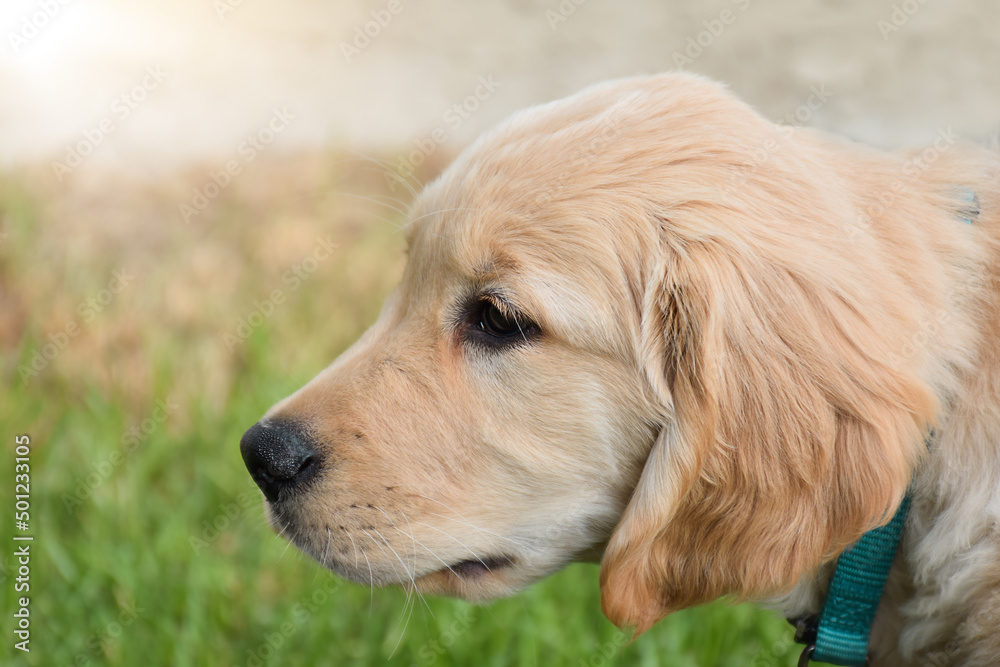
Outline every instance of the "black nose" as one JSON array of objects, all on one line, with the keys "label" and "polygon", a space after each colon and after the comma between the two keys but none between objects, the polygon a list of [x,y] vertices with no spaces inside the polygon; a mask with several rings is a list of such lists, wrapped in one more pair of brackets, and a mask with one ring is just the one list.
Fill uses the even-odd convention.
[{"label": "black nose", "polygon": [[246,431],[241,440],[240,449],[242,457],[251,476],[270,503],[285,499],[294,491],[305,487],[318,471],[320,460],[312,441],[302,428],[294,423],[282,421],[259,422]]}]

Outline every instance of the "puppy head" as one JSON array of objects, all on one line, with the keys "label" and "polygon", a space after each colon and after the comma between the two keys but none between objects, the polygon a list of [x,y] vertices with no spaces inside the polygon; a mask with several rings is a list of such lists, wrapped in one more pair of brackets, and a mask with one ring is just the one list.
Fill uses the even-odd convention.
[{"label": "puppy head", "polygon": [[[274,407],[256,428],[268,437],[244,443],[244,456],[269,499],[271,521],[299,546],[342,576],[370,584],[409,583],[423,590],[480,599],[507,594],[575,560],[603,555],[601,580],[604,611],[618,625],[643,631],[668,612],[725,595],[756,597],[780,593],[891,513],[905,489],[934,402],[917,377],[881,362],[910,322],[893,299],[891,276],[873,289],[876,248],[843,246],[847,194],[808,147],[780,150],[797,139],[779,131],[717,87],[693,76],[671,75],[614,82],[519,115],[469,149],[414,204],[405,277],[371,331],[303,389]],[[276,425],[292,424],[293,474],[275,462]]]}]

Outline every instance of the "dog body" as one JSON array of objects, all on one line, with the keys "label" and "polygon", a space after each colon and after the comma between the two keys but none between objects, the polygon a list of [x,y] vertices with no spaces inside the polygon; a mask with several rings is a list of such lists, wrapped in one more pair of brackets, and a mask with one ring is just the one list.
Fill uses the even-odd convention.
[{"label": "dog body", "polygon": [[889,520],[909,486],[914,503],[873,630],[873,665],[996,665],[1000,650],[1000,154],[942,137],[926,151],[890,154],[767,122],[721,87],[693,75],[671,74],[611,82],[517,115],[469,148],[414,204],[409,229],[409,261],[401,284],[367,334],[300,391],[274,406],[241,443],[247,466],[267,496],[271,522],[301,548],[341,576],[363,583],[412,585],[423,591],[481,600],[511,593],[575,560],[601,559],[602,606],[613,623],[642,632],[668,613],[725,596],[762,601],[789,617],[817,613],[837,555],[866,531]]}]

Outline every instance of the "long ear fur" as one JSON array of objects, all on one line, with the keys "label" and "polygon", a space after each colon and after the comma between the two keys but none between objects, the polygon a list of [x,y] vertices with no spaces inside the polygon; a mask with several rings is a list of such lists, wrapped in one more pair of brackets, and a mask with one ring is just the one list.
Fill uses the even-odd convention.
[{"label": "long ear fur", "polygon": [[818,281],[816,275],[761,261],[759,255],[724,237],[666,241],[658,277],[646,296],[643,318],[647,372],[665,407],[665,425],[647,461],[634,495],[605,552],[601,575],[603,611],[616,625],[643,632],[668,613],[728,595],[742,600],[780,594],[869,529],[888,520],[899,503],[923,447],[922,438],[937,408],[931,392],[915,375],[886,364],[893,350],[884,322],[872,321],[851,295]]}]

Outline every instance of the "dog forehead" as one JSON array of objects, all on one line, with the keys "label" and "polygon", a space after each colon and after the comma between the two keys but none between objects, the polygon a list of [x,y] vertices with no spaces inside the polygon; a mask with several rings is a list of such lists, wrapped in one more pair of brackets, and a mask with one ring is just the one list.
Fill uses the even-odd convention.
[{"label": "dog forehead", "polygon": [[544,227],[536,221],[524,219],[508,210],[490,206],[462,207],[454,210],[443,209],[424,216],[412,231],[409,241],[410,263],[420,275],[450,275],[481,284],[509,281],[537,272],[540,256],[559,254],[559,247],[570,242],[569,236],[545,233]]},{"label": "dog forehead", "polygon": [[545,330],[558,334],[563,339],[582,348],[624,350],[636,317],[635,295],[639,279],[637,262],[625,257],[611,239],[628,235],[623,230],[583,217],[565,217],[561,215],[517,216],[507,211],[486,207],[463,211],[441,212],[425,218],[414,234],[404,283],[410,298],[446,303],[484,290],[497,291]]}]

